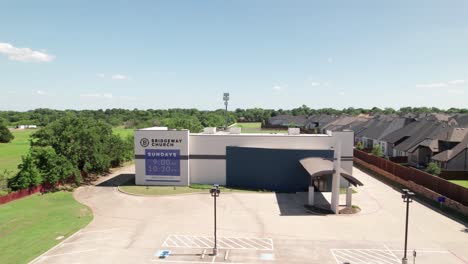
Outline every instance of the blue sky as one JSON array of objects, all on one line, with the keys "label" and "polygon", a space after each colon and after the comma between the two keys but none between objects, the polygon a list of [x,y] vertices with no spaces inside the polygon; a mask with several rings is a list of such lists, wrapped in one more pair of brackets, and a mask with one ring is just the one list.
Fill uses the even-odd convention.
[{"label": "blue sky", "polygon": [[455,107],[468,107],[468,1],[286,1],[258,0],[232,1],[46,1],[0,1],[0,110],[26,110],[41,107],[61,109],[137,108],[188,108],[211,109],[223,108],[222,93],[227,90],[231,95],[230,108],[251,108],[256,107],[289,109],[305,104],[313,108],[433,106],[444,108]]}]

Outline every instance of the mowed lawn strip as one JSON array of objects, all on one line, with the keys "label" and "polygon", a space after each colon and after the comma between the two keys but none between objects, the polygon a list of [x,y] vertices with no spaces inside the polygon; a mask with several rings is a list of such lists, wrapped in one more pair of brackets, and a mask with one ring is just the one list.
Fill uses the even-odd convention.
[{"label": "mowed lawn strip", "polygon": [[13,130],[11,131],[15,138],[9,143],[0,143],[0,171],[6,170],[11,171],[15,173],[18,169],[16,168],[21,161],[21,156],[27,154],[30,148],[29,137],[32,133],[37,130],[31,129],[26,130]]},{"label": "mowed lawn strip", "polygon": [[[178,194],[199,193],[209,193],[209,191],[212,187],[212,185],[196,184],[189,186],[138,186],[134,184],[134,179],[118,187],[120,190],[127,193],[141,195],[174,195]],[[219,186],[221,192],[266,192],[262,190],[253,190],[235,189],[227,188],[223,186]]]},{"label": "mowed lawn strip", "polygon": [[64,239],[85,226],[91,221],[93,217],[89,208],[77,202],[73,197],[71,192],[56,192],[42,195],[34,195],[6,204],[0,206],[0,263],[5,264],[12,263],[27,263],[57,244],[62,240],[55,239],[60,236],[64,236]]},{"label": "mowed lawn strip", "polygon": [[468,180],[450,180],[450,182],[451,182],[464,187],[467,188],[468,188]]},{"label": "mowed lawn strip", "polygon": [[261,123],[259,122],[242,122],[234,124],[234,127],[240,127],[241,129],[241,133],[287,133],[287,130],[285,129],[262,129],[261,127]]}]

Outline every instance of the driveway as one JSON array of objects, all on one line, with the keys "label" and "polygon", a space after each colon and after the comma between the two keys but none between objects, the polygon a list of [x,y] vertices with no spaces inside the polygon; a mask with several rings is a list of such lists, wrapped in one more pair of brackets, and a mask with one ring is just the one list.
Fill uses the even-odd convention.
[{"label": "driveway", "polygon": [[[405,218],[405,206],[398,191],[355,168],[353,174],[365,184],[353,196],[353,202],[363,210],[357,215],[312,215],[305,212],[303,206],[306,202],[306,196],[301,194],[249,193],[222,193],[218,200],[218,256],[210,256],[213,240],[213,200],[208,193],[158,197],[145,197],[128,195],[119,192],[115,186],[134,174],[134,167],[127,167],[99,180],[98,185],[78,188],[75,192],[76,199],[92,208],[95,219],[86,227],[34,261],[34,263],[241,263],[362,263],[379,263],[394,264],[401,263]],[[451,219],[416,201],[410,204],[409,250],[417,252],[416,263],[437,264],[459,264],[468,263],[468,230],[466,225]],[[171,250],[170,257],[161,260],[156,256],[162,250]]]}]

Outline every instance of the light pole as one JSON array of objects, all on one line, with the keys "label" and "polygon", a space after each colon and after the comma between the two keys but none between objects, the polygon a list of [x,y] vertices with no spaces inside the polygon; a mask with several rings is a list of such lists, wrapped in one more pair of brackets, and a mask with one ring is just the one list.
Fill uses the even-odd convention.
[{"label": "light pole", "polygon": [[402,260],[402,264],[406,264],[408,263],[407,254],[407,244],[408,232],[408,228],[409,208],[409,203],[411,203],[413,198],[416,195],[412,192],[411,192],[407,189],[402,189],[403,193],[402,194],[403,201],[406,202],[406,217],[405,234],[404,253],[403,259]]},{"label": "light pole", "polygon": [[225,107],[225,130],[227,130],[228,124],[228,115],[227,110],[229,98],[229,93],[224,92],[226,93],[223,94],[223,98]]},{"label": "light pole", "polygon": [[219,184],[214,184],[210,191],[211,196],[214,197],[214,242],[213,255],[216,256],[218,252],[217,247],[217,234],[216,229],[217,231],[216,216],[216,198],[219,197],[220,193]]}]

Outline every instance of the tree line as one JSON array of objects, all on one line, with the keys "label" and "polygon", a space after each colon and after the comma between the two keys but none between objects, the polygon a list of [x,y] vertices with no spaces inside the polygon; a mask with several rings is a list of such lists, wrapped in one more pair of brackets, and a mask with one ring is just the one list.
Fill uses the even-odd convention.
[{"label": "tree line", "polygon": [[49,184],[53,186],[58,183],[65,182],[79,184],[84,180],[88,180],[89,175],[107,172],[110,168],[118,166],[124,162],[133,159],[133,136],[124,139],[112,133],[112,127],[101,120],[85,117],[78,117],[69,115],[53,121],[31,135],[30,144],[31,148],[28,154],[22,157],[22,162],[18,167],[19,171],[16,175],[8,180],[8,187],[12,190],[16,190],[36,186],[40,184]]},{"label": "tree line", "polygon": [[[209,111],[205,111],[194,109],[176,109],[151,109],[143,110],[135,109],[131,110],[125,109],[71,110],[37,109],[25,112],[11,111],[0,111],[0,121],[9,126],[35,124],[33,125],[44,126],[64,116],[70,116],[86,118],[90,118],[102,121],[112,126],[123,126],[127,128],[138,128],[154,126],[167,126],[171,128],[185,128],[189,129],[193,132],[198,132],[204,127],[222,127],[225,123],[225,113],[223,109]],[[265,122],[268,118],[279,115],[303,115],[326,114],[340,115],[343,114],[351,115],[368,114],[403,114],[412,113],[416,114],[423,113],[468,113],[468,109],[464,108],[457,108],[441,109],[434,107],[404,107],[397,110],[392,108],[382,108],[374,107],[369,109],[365,108],[356,108],[350,107],[339,110],[331,108],[314,109],[304,105],[299,107],[287,110],[279,109],[264,109],[260,108],[242,109],[237,109],[228,112],[228,123],[231,124],[237,121],[254,122]]]}]

